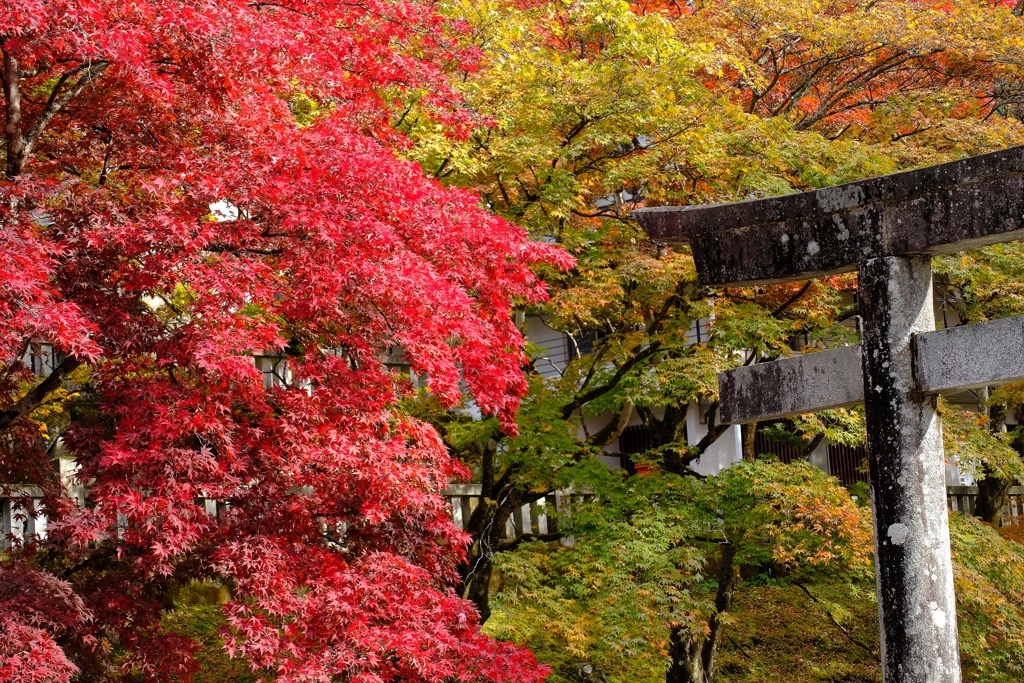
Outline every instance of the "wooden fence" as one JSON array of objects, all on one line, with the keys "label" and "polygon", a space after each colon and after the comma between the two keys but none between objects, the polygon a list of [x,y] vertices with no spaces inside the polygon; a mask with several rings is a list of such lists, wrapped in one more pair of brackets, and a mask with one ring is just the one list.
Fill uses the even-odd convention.
[{"label": "wooden fence", "polygon": [[[858,482],[869,483],[866,461],[867,454],[864,446],[854,447],[828,444],[827,449],[829,473],[839,479],[843,486],[849,487]],[[783,463],[806,459],[810,456],[799,446],[770,439],[763,430],[769,425],[762,423],[755,435],[755,452],[759,454],[773,454]]]},{"label": "wooden fence", "polygon": [[[973,514],[978,493],[978,488],[973,486],[949,486],[947,490],[948,507],[952,511],[959,511]],[[1010,490],[1007,502],[1003,508],[1003,525],[1024,525],[1024,486],[1014,486]]]},{"label": "wooden fence", "polygon": [[[515,511],[507,523],[501,535],[501,539],[514,539],[524,535],[543,535],[557,532],[556,519],[546,514],[549,509],[564,511],[570,504],[592,500],[594,495],[566,492],[555,492]],[[46,518],[36,519],[17,508],[18,502],[0,497],[0,551],[9,547],[11,536],[22,540],[25,536],[45,537]],[[445,494],[452,506],[452,519],[459,528],[464,530],[479,503],[482,487],[478,484],[451,484]],[[951,486],[946,488],[949,510],[973,513],[978,491],[977,487]],[[1010,489],[1008,501],[1004,508],[1003,525],[1024,525],[1024,486],[1017,486]],[[222,513],[222,507],[214,501],[204,501],[208,512],[212,514]]]},{"label": "wooden fence", "polygon": [[[546,514],[547,507],[553,505],[555,510],[561,511],[573,500],[589,500],[594,496],[556,492],[532,504],[523,506],[513,514],[502,534],[502,539],[513,539],[523,535],[557,533],[556,520]],[[478,505],[481,488],[479,484],[449,485],[445,495],[451,502],[453,520],[460,529],[465,529],[472,514]],[[973,513],[978,487],[950,486],[946,489],[949,510]],[[1007,503],[1004,507],[1003,525],[1024,525],[1024,485],[1011,488]]]}]

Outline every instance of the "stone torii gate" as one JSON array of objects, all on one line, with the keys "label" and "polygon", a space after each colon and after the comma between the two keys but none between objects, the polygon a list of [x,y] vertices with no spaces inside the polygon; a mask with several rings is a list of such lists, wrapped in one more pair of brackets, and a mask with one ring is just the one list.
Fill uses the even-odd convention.
[{"label": "stone torii gate", "polygon": [[700,282],[710,286],[745,286],[799,280],[857,270],[861,321],[861,346],[849,346],[736,369],[719,374],[722,421],[747,423],[865,402],[884,679],[887,683],[959,683],[961,679],[948,524],[941,424],[934,407],[937,393],[1024,379],[1024,316],[935,331],[930,257],[1024,238],[1024,146],[951,163],[794,195],[711,206],[649,208],[633,214],[652,239],[670,243],[690,242]]}]

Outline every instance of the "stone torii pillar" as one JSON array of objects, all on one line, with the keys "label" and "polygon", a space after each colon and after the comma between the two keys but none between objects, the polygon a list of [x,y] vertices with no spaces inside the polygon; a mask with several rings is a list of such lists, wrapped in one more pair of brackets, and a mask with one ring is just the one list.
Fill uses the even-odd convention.
[{"label": "stone torii pillar", "polygon": [[866,409],[884,681],[888,683],[959,683],[961,679],[943,461],[941,422],[935,411],[936,393],[1024,379],[1024,317],[935,331],[930,257],[1024,238],[1024,146],[942,165],[789,196],[709,206],[644,208],[633,214],[651,237],[661,242],[690,243],[701,284],[713,286],[745,286],[799,280],[857,270],[862,323],[861,344],[731,370],[719,375],[723,422],[747,423],[865,402]]}]

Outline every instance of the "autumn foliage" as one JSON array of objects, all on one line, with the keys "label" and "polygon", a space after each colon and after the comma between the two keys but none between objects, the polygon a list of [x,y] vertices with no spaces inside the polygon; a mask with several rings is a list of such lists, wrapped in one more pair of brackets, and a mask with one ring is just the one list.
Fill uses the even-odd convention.
[{"label": "autumn foliage", "polygon": [[[488,615],[493,562],[535,590],[528,611],[552,606],[578,629],[564,638],[533,610],[523,621],[553,647],[593,648],[590,634],[631,630],[637,613],[648,620],[623,652],[678,669],[721,639],[739,564],[764,565],[797,574],[864,565],[863,513],[816,473],[755,465],[704,485],[687,478],[725,427],[709,422],[707,436],[688,441],[689,406],[713,422],[718,370],[758,357],[844,343],[857,308],[842,299],[850,277],[715,293],[698,286],[689,254],[649,246],[629,216],[638,205],[707,203],[805,190],[1024,142],[1024,5],[1021,1],[623,0],[280,0],[8,0],[0,9],[5,129],[0,214],[0,495],[42,498],[48,536],[18,543],[0,559],[0,682],[188,678],[194,642],[159,626],[177,588],[196,580],[218,580],[235,596],[225,608],[227,650],[281,680],[405,681],[536,680],[545,673],[530,654],[480,635],[478,610]],[[652,437],[649,452],[633,455],[651,477],[616,478],[599,506],[574,518],[580,546],[551,552],[537,544],[501,560],[499,536],[513,513],[560,488],[594,486],[593,458],[639,421]],[[510,308],[535,312],[579,349],[551,381],[525,356]],[[970,311],[989,316],[988,301],[1015,302],[1013,267],[984,279],[968,260],[944,266]],[[468,539],[451,524],[440,491],[472,466],[483,484]],[[862,430],[855,415],[798,421],[796,439],[840,440]],[[409,400],[413,383],[382,363],[384,353],[397,352],[430,387],[421,407]],[[568,565],[606,582],[573,586],[579,602],[561,602]],[[515,621],[518,605],[505,594],[493,633]],[[34,376],[21,360],[29,352],[55,368],[49,378]],[[695,505],[693,496],[728,500],[735,515]],[[711,337],[692,344],[690,329],[711,318]],[[699,574],[725,567],[713,596]],[[580,415],[608,422],[581,438]],[[450,410],[468,393],[484,411]],[[538,273],[554,288],[549,303]]]},{"label": "autumn foliage", "polygon": [[[15,547],[0,567],[0,680],[21,682],[106,677],[115,666],[153,680],[188,674],[190,642],[160,630],[158,619],[175,585],[212,578],[231,586],[229,650],[285,680],[538,680],[543,672],[530,654],[479,634],[475,610],[450,589],[465,543],[439,493],[460,470],[432,428],[394,409],[409,387],[380,361],[385,350],[399,347],[443,403],[454,404],[465,389],[509,428],[524,385],[522,341],[509,313],[514,302],[537,302],[546,295],[530,264],[568,262],[560,251],[530,243],[522,230],[484,211],[470,193],[442,188],[395,154],[406,143],[391,127],[404,101],[415,100],[455,136],[464,123],[440,67],[474,58],[441,39],[453,27],[426,3],[197,0],[142,2],[32,1],[3,4],[0,19],[6,113],[5,179],[0,182],[0,482],[6,492],[43,491],[48,539]],[[32,342],[53,343],[55,373],[40,385],[20,361]],[[67,453],[86,499],[70,499],[48,460]],[[39,439],[46,409],[61,413],[63,440]],[[273,356],[277,374],[266,388],[253,356]],[[69,376],[79,395],[72,401],[56,387]]]},{"label": "autumn foliage", "polygon": [[[520,438],[508,439],[491,422],[456,413],[439,417],[449,446],[475,468],[483,491],[466,527],[475,537],[463,588],[498,634],[531,643],[559,676],[580,680],[637,680],[638,652],[624,632],[633,624],[652,643],[668,634],[662,623],[647,621],[645,570],[634,572],[617,549],[584,557],[588,549],[558,550],[528,543],[530,531],[505,540],[499,534],[528,505],[551,501],[555,491],[593,486],[586,460],[596,454],[610,462],[619,443],[624,470],[690,475],[717,471],[713,445],[726,427],[716,423],[717,371],[745,363],[857,342],[855,280],[850,274],[804,283],[711,290],[697,282],[688,250],[651,244],[630,216],[637,206],[703,204],[790,193],[884,174],[1022,144],[1024,3],[902,0],[694,0],[447,0],[444,10],[473,27],[464,40],[482,53],[479,69],[455,71],[465,104],[487,121],[464,139],[444,136],[414,107],[400,124],[417,143],[412,153],[427,171],[451,185],[478,188],[494,211],[567,248],[578,260],[578,268],[552,275],[553,299],[531,311],[537,335],[531,390],[519,414]],[[850,561],[823,542],[823,526],[844,527],[851,512],[835,501],[804,499],[780,479],[759,489],[787,491],[769,507],[746,507],[736,526],[777,514],[793,521],[756,530],[744,562],[791,571]],[[706,681],[722,633],[729,631],[729,583],[718,576],[714,608],[676,632],[675,648],[655,652],[651,676],[661,678],[670,659],[669,681]],[[998,266],[984,279],[972,259],[961,268],[938,264],[950,276],[947,300],[951,308],[1019,313],[1017,257],[990,252],[977,259]],[[864,442],[863,416],[855,411],[831,411],[767,426],[806,456],[824,441],[856,447]],[[643,539],[641,529],[624,529],[629,512],[607,518],[590,536],[594,549]],[[650,574],[670,595],[688,584],[665,565]],[[745,460],[759,456],[753,428],[742,442]],[[495,596],[496,567],[516,580]],[[947,440],[948,456],[967,455],[962,438]],[[579,663],[594,664],[591,679],[580,676]],[[864,549],[864,534],[842,540]],[[752,551],[766,546],[773,554],[757,557]],[[709,491],[725,485],[710,477]]]}]

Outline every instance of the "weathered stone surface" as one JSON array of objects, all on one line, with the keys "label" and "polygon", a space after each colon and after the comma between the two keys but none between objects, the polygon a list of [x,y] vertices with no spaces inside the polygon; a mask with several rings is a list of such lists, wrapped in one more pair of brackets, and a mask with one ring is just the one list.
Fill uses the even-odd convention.
[{"label": "weathered stone surface", "polygon": [[635,211],[636,218],[652,238],[668,242],[689,242],[692,246],[700,280],[704,285],[758,284],[808,278],[854,270],[858,261],[890,255],[954,253],[969,248],[1024,238],[1024,147],[1018,147],[946,164],[793,195],[710,206],[652,208]]},{"label": "weathered stone surface", "polygon": [[914,346],[915,379],[920,390],[927,392],[937,392],[986,386],[1024,380],[1024,316],[1016,317],[957,327],[915,335]]},{"label": "weathered stone surface", "polygon": [[957,683],[961,680],[944,474],[941,424],[931,397],[917,391],[913,374],[911,335],[934,330],[930,258],[926,256],[876,258],[860,264],[859,287],[862,317],[862,340],[869,461],[875,532],[876,566],[884,679],[886,683]]},{"label": "weathered stone surface", "polygon": [[741,423],[772,419],[844,406],[853,405],[864,401],[864,386],[861,368],[861,350],[859,346],[847,346],[734,369],[719,374],[721,420],[726,423]]}]

